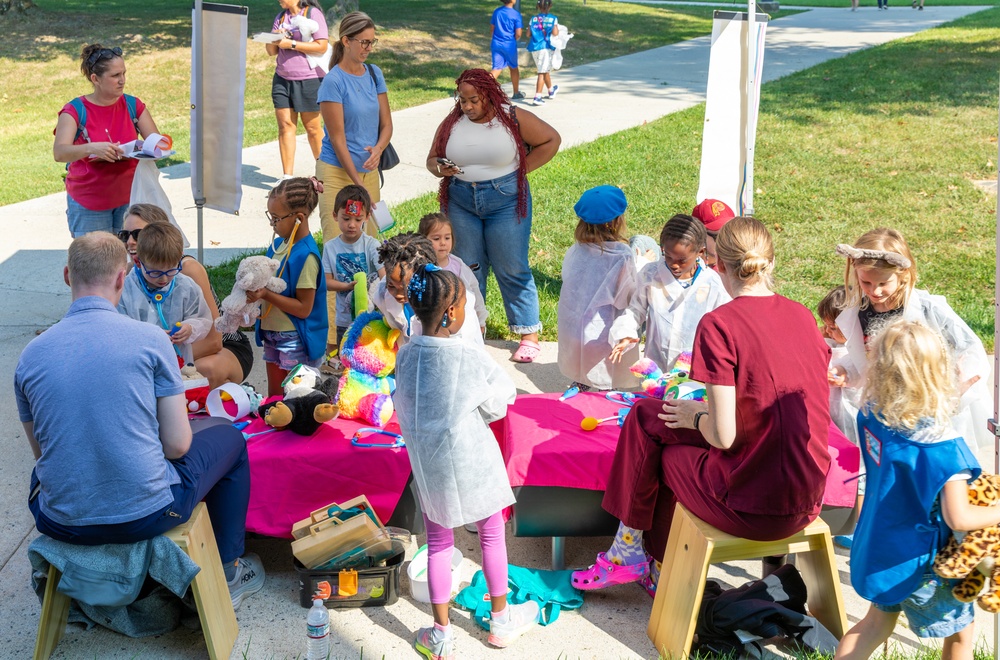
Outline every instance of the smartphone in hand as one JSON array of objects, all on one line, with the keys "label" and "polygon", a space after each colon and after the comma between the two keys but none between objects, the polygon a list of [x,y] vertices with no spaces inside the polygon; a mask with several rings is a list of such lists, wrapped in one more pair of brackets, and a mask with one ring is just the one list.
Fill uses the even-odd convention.
[{"label": "smartphone in hand", "polygon": [[453,162],[446,158],[441,157],[437,157],[437,162],[441,165],[445,167],[451,168],[455,168],[458,174],[464,174],[464,170],[460,168]]}]

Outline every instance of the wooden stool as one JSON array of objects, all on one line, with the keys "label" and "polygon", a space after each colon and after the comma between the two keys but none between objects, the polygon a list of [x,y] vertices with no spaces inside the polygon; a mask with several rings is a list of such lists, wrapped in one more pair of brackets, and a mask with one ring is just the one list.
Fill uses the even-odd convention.
[{"label": "wooden stool", "polygon": [[819,518],[792,537],[777,541],[761,542],[742,539],[725,533],[698,519],[678,503],[673,517],[647,633],[662,658],[687,658],[691,648],[709,564],[795,553],[797,566],[807,586],[809,613],[818,620],[839,640],[848,630],[846,616],[831,537],[827,524]]},{"label": "wooden stool", "polygon": [[[187,522],[172,529],[164,535],[175,542],[201,569],[192,582],[191,587],[211,660],[228,659],[238,634],[238,627],[209,515],[205,503],[198,503]],[[62,574],[58,569],[50,565],[43,601],[34,654],[34,660],[47,660],[58,644],[66,627],[71,599],[56,589]]]}]

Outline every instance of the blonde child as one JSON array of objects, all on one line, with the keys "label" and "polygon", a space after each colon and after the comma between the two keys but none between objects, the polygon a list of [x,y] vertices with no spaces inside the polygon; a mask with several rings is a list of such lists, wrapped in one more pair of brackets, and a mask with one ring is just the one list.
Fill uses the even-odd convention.
[{"label": "blonde child", "polygon": [[967,483],[982,471],[966,442],[952,430],[951,419],[957,394],[950,351],[938,333],[919,322],[903,319],[889,323],[871,343],[868,376],[862,394],[864,403],[858,422],[870,496],[864,500],[851,552],[851,583],[858,594],[872,603],[868,614],[841,639],[836,659],[868,659],[892,633],[900,611],[905,612],[910,628],[920,637],[944,638],[941,658],[945,660],[973,660],[974,636],[972,603],[960,603],[950,593],[956,581],[939,578],[932,571],[932,559],[954,531],[968,531],[1000,523],[1000,508],[974,506],[968,502]]},{"label": "blonde child", "polygon": [[993,440],[986,427],[986,421],[991,415],[991,404],[986,384],[990,373],[990,364],[981,341],[963,320],[955,314],[944,298],[916,288],[917,278],[916,266],[906,242],[901,234],[893,229],[877,228],[862,235],[853,246],[841,244],[836,247],[837,252],[847,258],[845,285],[847,293],[846,308],[836,319],[837,326],[845,335],[848,358],[845,365],[836,367],[830,378],[832,385],[842,384],[861,389],[864,385],[867,362],[866,346],[879,329],[896,318],[920,321],[943,336],[957,370],[957,377],[964,393],[955,419],[956,429],[975,452],[977,446],[992,446]]},{"label": "blonde child", "polygon": [[638,346],[629,344],[623,360],[611,361],[608,352],[611,324],[627,309],[636,290],[637,273],[632,249],[625,238],[626,226],[624,215],[627,205],[625,194],[619,187],[603,185],[585,191],[573,208],[579,220],[574,234],[576,241],[567,251],[562,264],[562,287],[560,292],[558,312],[558,363],[561,373],[573,382],[569,385],[583,391],[593,388],[602,390],[632,388],[637,382],[628,369],[638,358]]},{"label": "blonde child", "polygon": [[157,325],[167,332],[176,352],[184,364],[194,364],[192,344],[207,336],[212,327],[212,316],[201,289],[194,280],[182,274],[183,238],[179,230],[170,224],[153,224],[146,227],[136,237],[136,262],[126,277],[118,309],[122,313],[137,320]]},{"label": "blonde child", "polygon": [[444,213],[429,213],[422,217],[418,226],[418,233],[427,238],[433,245],[437,259],[436,264],[441,268],[451,272],[458,276],[466,286],[466,295],[472,298],[480,330],[484,334],[488,314],[480,291],[478,282],[472,269],[461,259],[452,253],[454,246],[453,229],[451,221]]},{"label": "blonde child", "polygon": [[256,343],[264,347],[263,357],[266,363],[269,397],[282,393],[282,383],[289,371],[299,363],[319,368],[325,353],[328,325],[325,278],[322,271],[319,251],[309,229],[308,219],[318,204],[319,194],[323,192],[322,182],[314,178],[297,177],[281,181],[268,195],[266,216],[276,236],[267,250],[267,256],[279,260],[280,264],[277,276],[288,284],[282,293],[275,293],[265,288],[247,292],[247,302],[263,301],[262,314],[256,325]]},{"label": "blonde child", "polygon": [[[408,295],[407,289],[410,279],[417,268],[429,264],[434,265],[437,259],[434,247],[428,239],[416,233],[402,233],[388,239],[379,247],[379,256],[387,274],[370,288],[369,305],[381,311],[388,325],[400,331],[399,341],[401,346],[413,337],[422,334],[423,330],[420,318],[414,314]],[[483,337],[476,324],[464,324],[457,334],[465,341],[471,344],[484,345]],[[472,319],[476,316],[472,296],[465,295],[465,314]]]},{"label": "blonde child", "polygon": [[[330,324],[326,349],[329,358],[323,370],[339,371],[339,361],[334,357],[346,331],[354,319],[354,307],[355,273],[364,272],[370,279],[374,273],[381,277],[385,272],[378,257],[379,240],[365,233],[365,224],[371,214],[372,206],[370,197],[365,187],[350,185],[341,189],[336,196],[333,209],[340,234],[324,243],[322,261],[327,290],[337,294],[328,297],[327,312],[334,312],[335,324]],[[367,280],[364,285],[367,291],[368,284]]]},{"label": "blonde child", "polygon": [[418,630],[415,649],[430,660],[453,658],[454,652],[449,615],[454,527],[475,522],[483,552],[483,570],[491,597],[490,645],[504,648],[537,623],[539,607],[533,600],[519,605],[507,605],[508,582],[503,510],[514,502],[501,453],[487,424],[503,417],[517,394],[513,383],[480,346],[473,346],[456,336],[465,323],[466,288],[457,276],[430,263],[417,266],[408,278],[408,302],[425,330],[400,349],[397,358],[397,388],[393,399],[407,449],[427,529],[428,581],[435,625]]},{"label": "blonde child", "polygon": [[660,235],[663,260],[646,266],[639,272],[636,292],[628,308],[612,325],[610,337],[613,347],[610,358],[613,362],[619,362],[632,345],[638,344],[644,324],[646,337],[645,356],[654,362],[665,372],[671,370],[680,354],[692,351],[695,331],[702,316],[731,300],[718,274],[704,265],[706,231],[703,223],[688,215],[677,214],[666,223]]}]

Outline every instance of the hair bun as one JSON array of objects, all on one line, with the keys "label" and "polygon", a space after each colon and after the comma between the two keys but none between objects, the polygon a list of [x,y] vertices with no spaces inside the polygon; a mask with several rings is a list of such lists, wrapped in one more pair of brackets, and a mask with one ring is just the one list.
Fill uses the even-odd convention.
[{"label": "hair bun", "polygon": [[757,254],[756,252],[750,251],[745,254],[739,269],[739,275],[740,279],[747,279],[759,274],[766,273],[771,264],[770,260],[763,256]]}]

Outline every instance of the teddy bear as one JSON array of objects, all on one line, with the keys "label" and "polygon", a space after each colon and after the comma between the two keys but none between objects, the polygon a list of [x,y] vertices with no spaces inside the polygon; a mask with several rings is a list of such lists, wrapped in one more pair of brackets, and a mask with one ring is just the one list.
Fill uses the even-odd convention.
[{"label": "teddy bear", "polygon": [[636,376],[643,379],[641,386],[644,392],[648,397],[658,399],[680,399],[704,401],[706,397],[705,386],[701,383],[689,378],[692,357],[691,353],[682,353],[677,359],[673,368],[669,373],[664,374],[656,363],[648,358],[642,358],[630,367],[630,371]]},{"label": "teddy bear", "polygon": [[[936,555],[933,566],[934,572],[941,577],[963,580],[951,590],[955,598],[962,602],[972,602],[978,598],[978,604],[983,610],[993,613],[1000,612],[1000,561],[1000,526],[993,526],[968,532],[959,540],[957,531]],[[970,503],[977,506],[993,506],[1000,502],[1000,476],[983,474],[969,485],[968,494]],[[988,575],[990,579],[990,589],[982,595],[978,596],[985,584]]]},{"label": "teddy bear", "polygon": [[389,328],[378,310],[360,314],[351,325],[345,335],[340,348],[340,357],[345,369],[341,377],[336,402],[343,417],[362,420],[374,426],[384,427],[394,412],[391,397],[394,387],[390,376],[394,370],[399,331]]},{"label": "teddy bear", "polygon": [[263,256],[252,256],[243,259],[238,267],[232,292],[220,304],[220,315],[215,322],[216,329],[222,333],[232,333],[243,327],[250,327],[261,314],[261,302],[247,303],[246,292],[265,288],[277,293],[284,292],[287,283],[274,275],[280,266],[279,261]]},{"label": "teddy bear", "polygon": [[282,399],[261,406],[258,410],[258,414],[267,425],[279,430],[290,430],[300,435],[310,436],[317,431],[320,425],[337,417],[339,412],[333,401],[337,386],[336,379],[326,378],[316,369],[300,364],[293,368],[283,382],[284,395]]},{"label": "teddy bear", "polygon": [[187,364],[181,368],[181,376],[184,387],[184,391],[187,409],[191,413],[196,413],[204,410],[207,398],[210,390],[208,379],[199,372],[193,364]]}]

